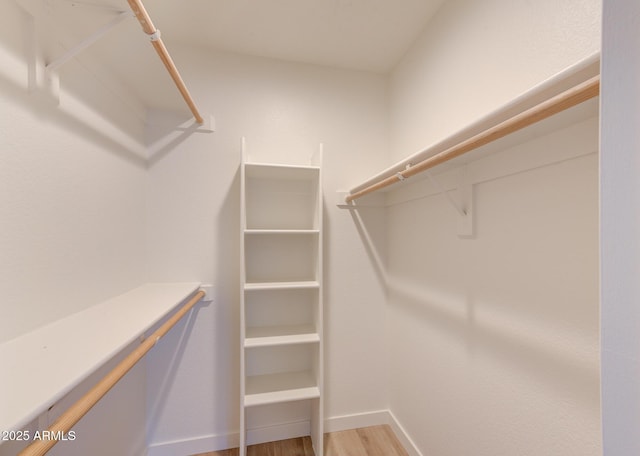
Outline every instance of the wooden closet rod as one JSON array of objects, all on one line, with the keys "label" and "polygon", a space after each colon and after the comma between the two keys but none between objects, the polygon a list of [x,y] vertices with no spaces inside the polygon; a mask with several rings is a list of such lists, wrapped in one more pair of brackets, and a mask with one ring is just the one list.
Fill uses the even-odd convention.
[{"label": "wooden closet rod", "polygon": [[193,115],[197,123],[203,124],[204,120],[197,108],[194,101],[191,96],[172,59],[162,41],[159,30],[156,29],[141,0],[127,0],[131,8],[139,22],[143,30],[149,37],[153,46],[169,73]]},{"label": "wooden closet rod", "polygon": [[[49,435],[57,436],[62,434],[66,435],[77,422],[154,346],[189,310],[205,296],[205,292],[200,290],[174,314],[113,369],[67,410],[48,428]],[[35,441],[20,452],[17,456],[44,456],[58,441],[54,439],[44,439]]]},{"label": "wooden closet rod", "polygon": [[354,193],[348,195],[345,199],[347,203],[351,202],[365,195],[386,187],[434,167],[519,130],[590,99],[599,95],[600,77],[596,76],[565,91],[488,129],[465,140],[439,153],[421,161],[394,175],[384,178]]}]

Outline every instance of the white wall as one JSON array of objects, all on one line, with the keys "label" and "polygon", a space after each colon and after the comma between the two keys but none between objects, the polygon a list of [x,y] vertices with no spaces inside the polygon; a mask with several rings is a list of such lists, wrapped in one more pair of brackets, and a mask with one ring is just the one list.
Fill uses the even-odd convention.
[{"label": "white wall", "polygon": [[474,184],[475,238],[462,240],[456,236],[456,214],[441,194],[389,207],[389,312],[390,371],[405,373],[391,378],[391,410],[424,454],[454,455],[461,454],[504,455],[564,454],[599,455],[599,419],[597,198],[597,119],[593,118],[577,126],[503,152],[505,161],[517,154],[522,161],[553,147],[572,148],[580,157],[530,170],[504,174],[498,165],[493,178]]},{"label": "white wall", "polygon": [[[215,303],[200,309],[195,320],[184,325],[159,345],[150,358],[149,395],[149,437],[155,454],[237,445],[239,392],[239,170],[242,136],[246,137],[251,160],[303,162],[324,142],[325,248],[325,296],[326,384],[325,414],[328,418],[388,408],[385,390],[383,323],[384,291],[350,214],[335,208],[335,191],[347,188],[353,178],[363,178],[383,165],[387,148],[386,81],[382,76],[196,50],[172,46],[172,54],[201,110],[214,113],[218,130],[214,133],[170,134],[159,124],[170,121],[158,113],[153,116],[148,138],[154,144],[150,169],[148,250],[151,280],[194,280],[216,284]],[[171,447],[164,443],[182,440],[187,442]],[[368,216],[383,216],[382,209]],[[271,423],[283,418],[271,415]]]},{"label": "white wall", "polygon": [[600,16],[600,2],[595,0],[539,1],[517,0],[487,0],[481,1],[451,0],[446,2],[429,23],[426,30],[391,74],[392,162],[398,161],[446,137],[499,107],[533,86],[581,59],[599,50]]},{"label": "white wall", "polygon": [[[27,91],[27,57],[23,38],[26,16],[14,2],[2,2],[0,13],[0,57],[2,61],[0,76],[0,161],[0,242],[2,254],[0,258],[1,294],[3,298],[3,317],[0,321],[0,343],[32,329],[124,291],[142,282],[144,271],[145,166],[137,156],[96,133],[91,127],[82,124],[59,109]],[[91,79],[86,79],[81,91],[100,92]],[[67,103],[63,78],[61,104]]]},{"label": "white wall", "polygon": [[640,138],[637,131],[640,120],[640,58],[637,51],[640,41],[640,3],[633,1],[604,2],[603,19],[602,98],[600,194],[601,200],[601,265],[602,397],[602,411],[604,455],[613,456],[640,453],[640,437],[636,431],[640,416],[640,344],[637,337],[640,332],[640,312],[638,304],[640,297],[640,247],[638,234],[640,230],[638,172],[640,168]]},{"label": "white wall", "polygon": [[[598,248],[597,117],[499,153],[498,159],[485,158],[471,168],[491,170],[491,178],[474,184],[475,238],[462,240],[456,236],[456,213],[441,194],[392,205],[388,210],[389,294],[388,312],[390,368],[390,408],[423,455],[596,455],[601,453],[599,394],[598,317]],[[396,161],[443,138],[494,109],[534,85],[599,49],[599,1],[485,1],[462,0],[447,2],[392,75],[391,92],[392,158]],[[541,162],[532,168],[523,164],[554,150],[560,155],[571,150],[575,157],[555,164]],[[518,171],[503,169],[500,155],[523,165]]]},{"label": "white wall", "polygon": [[[97,127],[107,127],[110,117],[124,121],[130,120],[127,112],[113,104],[110,96],[100,96],[102,88],[76,66],[65,68],[59,108],[27,91],[28,74],[25,35],[29,21],[25,13],[12,1],[2,1],[0,5],[0,253],[0,343],[125,291],[144,282],[144,254],[146,179],[145,167],[134,151],[129,151],[98,130],[95,124],[80,122],[80,118],[98,109],[103,122]],[[92,454],[132,454],[140,450],[139,436],[143,434],[144,401],[139,394],[140,384],[144,387],[145,377],[143,368],[133,372],[110,395],[110,401],[94,410],[78,427],[78,442],[50,454],[80,455],[88,453],[87,447],[94,447]],[[1,455],[15,455],[15,448],[3,444],[0,448]],[[135,122],[123,136],[136,135]],[[114,405],[126,403],[127,414]],[[90,92],[90,103],[78,103]]]}]

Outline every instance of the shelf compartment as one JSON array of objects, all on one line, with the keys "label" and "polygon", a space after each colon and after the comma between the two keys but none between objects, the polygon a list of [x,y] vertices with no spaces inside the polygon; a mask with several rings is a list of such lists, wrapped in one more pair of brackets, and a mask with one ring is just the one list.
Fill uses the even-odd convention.
[{"label": "shelf compartment", "polygon": [[245,349],[245,377],[260,376],[265,375],[286,373],[307,371],[316,372],[318,371],[316,363],[319,355],[319,344],[296,344],[294,345],[260,346]]},{"label": "shelf compartment", "polygon": [[304,282],[316,282],[318,271],[319,230],[245,230],[245,243],[246,283],[281,283]]},{"label": "shelf compartment", "polygon": [[245,202],[246,206],[246,229],[265,229],[304,230],[318,229],[319,189],[319,168],[274,165],[245,164],[246,188]]},{"label": "shelf compartment", "polygon": [[246,378],[246,392],[244,400],[245,407],[304,400],[320,398],[320,391],[317,385],[314,375],[309,371],[301,371],[254,376]]},{"label": "shelf compartment", "polygon": [[271,289],[245,293],[245,328],[258,327],[296,326],[307,325],[317,329],[319,318],[319,290],[315,288],[286,288],[282,289]]},{"label": "shelf compartment", "polygon": [[305,234],[293,234],[286,236],[274,236],[266,234],[256,234],[245,238],[245,258],[246,282],[280,282],[284,280],[291,281],[313,281],[317,279],[318,269],[318,237]]},{"label": "shelf compartment", "polygon": [[288,325],[286,326],[250,327],[246,329],[245,348],[261,347],[315,343],[320,343],[320,336],[316,331],[315,327],[311,325]]}]

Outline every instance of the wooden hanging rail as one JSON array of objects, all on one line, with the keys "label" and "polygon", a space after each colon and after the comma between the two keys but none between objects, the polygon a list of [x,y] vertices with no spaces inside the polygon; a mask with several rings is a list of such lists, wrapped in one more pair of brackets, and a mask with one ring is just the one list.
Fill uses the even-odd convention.
[{"label": "wooden hanging rail", "polygon": [[382,177],[368,186],[346,196],[345,200],[348,204],[361,197],[401,181],[478,148],[565,110],[586,101],[599,95],[600,77],[595,76],[543,102],[512,117],[445,150],[408,167],[404,170],[387,177]]},{"label": "wooden hanging rail", "polygon": [[[205,296],[205,292],[200,290],[173,315],[154,332],[83,396],[62,414],[48,429],[51,436],[67,435],[73,426],[136,364],[187,312]],[[44,439],[35,441],[20,452],[17,456],[44,456],[58,441],[54,439]]]},{"label": "wooden hanging rail", "polygon": [[149,37],[153,46],[169,73],[193,115],[198,124],[203,124],[204,120],[197,108],[194,101],[189,92],[163,42],[160,36],[160,31],[156,29],[141,0],[127,0],[131,8],[139,22],[143,30]]}]

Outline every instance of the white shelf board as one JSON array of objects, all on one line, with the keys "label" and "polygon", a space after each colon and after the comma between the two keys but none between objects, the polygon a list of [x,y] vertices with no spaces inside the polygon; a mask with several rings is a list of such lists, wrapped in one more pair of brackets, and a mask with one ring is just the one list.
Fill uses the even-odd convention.
[{"label": "white shelf board", "polygon": [[312,235],[319,234],[320,231],[316,229],[246,229],[244,232],[249,235],[256,234],[310,234]]},{"label": "white shelf board", "polygon": [[32,421],[104,364],[161,320],[198,289],[200,283],[149,283],[72,315],[54,322],[0,345],[0,359],[2,363],[2,374],[0,378],[0,430],[17,430]]},{"label": "white shelf board", "polygon": [[[394,175],[406,169],[408,164],[414,165],[453,146],[495,126],[580,83],[584,82],[600,73],[600,52],[587,57],[526,91],[495,110],[479,118],[467,126],[445,138],[411,155],[353,187],[347,192],[353,194],[383,179]],[[512,145],[528,140],[533,136],[540,136],[557,130],[559,125],[567,125],[598,114],[599,101],[593,101],[572,108],[565,114],[557,114],[546,121],[529,126],[516,134],[512,133],[495,144],[491,143],[473,151],[470,157],[464,155],[444,164],[438,165],[438,172],[475,160],[499,150],[503,150]],[[427,176],[419,174],[398,184],[378,190],[378,192],[388,192]]]},{"label": "white shelf board", "polygon": [[313,325],[291,325],[289,326],[248,327],[246,331],[245,343],[244,344],[245,348],[287,345],[310,343],[316,343],[320,342],[320,337]]},{"label": "white shelf board", "polygon": [[246,382],[246,392],[244,400],[245,407],[287,402],[318,398],[320,397],[320,392],[315,380],[311,372],[305,371],[303,372],[291,372],[247,377]]},{"label": "white shelf board", "polygon": [[316,178],[319,174],[320,169],[319,166],[308,166],[260,163],[245,163],[245,173],[248,178],[253,178],[285,180],[295,179],[295,180]]},{"label": "white shelf board", "polygon": [[268,290],[291,289],[300,289],[319,288],[319,282],[315,281],[296,281],[292,282],[259,282],[245,283],[244,287],[245,291],[260,290]]}]

